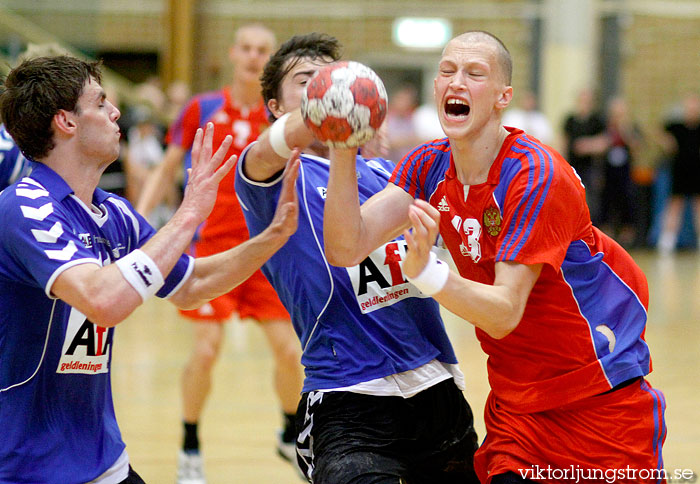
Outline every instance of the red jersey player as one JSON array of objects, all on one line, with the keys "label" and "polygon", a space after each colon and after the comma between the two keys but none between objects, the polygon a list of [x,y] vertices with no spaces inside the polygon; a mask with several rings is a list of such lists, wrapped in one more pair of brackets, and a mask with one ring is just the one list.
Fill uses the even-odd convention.
[{"label": "red jersey player", "polygon": [[[487,436],[475,457],[475,467],[482,483],[559,482],[567,478],[615,478],[617,482],[656,482],[663,471],[661,447],[665,438],[664,397],[643,379],[651,370],[649,351],[643,337],[647,319],[648,289],[644,274],[617,243],[592,226],[583,185],[573,169],[558,153],[517,129],[502,127],[501,114],[512,98],[510,54],[500,40],[485,31],[463,33],[448,43],[443,53],[434,86],[440,120],[447,137],[416,147],[396,168],[390,185],[359,208],[357,201],[353,151],[333,150],[324,221],[325,249],[331,263],[350,266],[376,246],[410,227],[405,233],[409,248],[403,269],[412,282],[450,310],[475,325],[484,351],[489,355],[488,372],[491,390],[485,409]],[[459,275],[429,255],[429,250],[439,231],[459,270]]]},{"label": "red jersey player", "polygon": [[[278,452],[289,461],[294,455],[294,417],[302,384],[299,346],[288,315],[271,286],[261,272],[257,272],[231,292],[213,300],[196,310],[181,312],[188,318],[201,323],[216,323],[195,325],[193,351],[183,373],[183,415],[185,436],[179,464],[178,482],[189,484],[204,484],[197,432],[197,426],[211,383],[211,372],[223,339],[223,324],[235,311],[241,319],[250,318],[259,322],[273,351],[275,363],[275,386],[284,414],[285,428],[279,435]],[[249,24],[238,29],[230,54],[234,69],[232,84],[217,91],[197,95],[188,103],[170,128],[167,137],[168,147],[163,161],[146,183],[137,209],[148,214],[162,196],[162,187],[172,182],[176,171],[181,168],[184,159],[185,170],[190,167],[190,151],[196,130],[208,122],[214,123],[214,146],[218,146],[227,135],[232,135],[233,142],[227,155],[238,154],[268,126],[267,117],[261,94],[259,78],[275,44],[274,34],[261,24]],[[229,173],[220,185],[216,204],[211,214],[200,228],[192,248],[193,256],[213,255],[243,242],[250,237],[234,189],[234,174]]]}]

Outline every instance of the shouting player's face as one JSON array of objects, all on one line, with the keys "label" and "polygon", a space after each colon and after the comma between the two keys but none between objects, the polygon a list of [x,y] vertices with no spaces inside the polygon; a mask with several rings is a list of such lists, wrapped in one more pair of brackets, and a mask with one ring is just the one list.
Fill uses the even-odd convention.
[{"label": "shouting player's face", "polygon": [[478,136],[487,124],[500,122],[500,113],[507,105],[512,95],[512,89],[507,86],[499,66],[497,48],[488,41],[465,41],[458,38],[450,42],[446,48],[440,61],[438,74],[434,82],[434,89],[440,123],[448,137],[452,139],[467,139]]},{"label": "shouting player's face", "polygon": [[77,140],[81,152],[92,159],[96,159],[100,164],[111,163],[118,157],[120,148],[120,129],[116,122],[120,116],[120,112],[106,97],[106,93],[96,80],[91,79],[86,84],[74,110],[71,114],[74,118]]}]

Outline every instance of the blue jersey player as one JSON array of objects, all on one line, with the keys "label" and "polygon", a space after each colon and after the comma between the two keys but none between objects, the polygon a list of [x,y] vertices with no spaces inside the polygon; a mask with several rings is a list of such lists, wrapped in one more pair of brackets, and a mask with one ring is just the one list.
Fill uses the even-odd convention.
[{"label": "blue jersey player", "polygon": [[167,298],[180,307],[195,307],[229,290],[253,273],[296,229],[297,206],[292,188],[295,170],[289,170],[279,209],[270,230],[231,250],[210,257],[194,259],[183,254],[198,225],[205,219],[214,203],[219,183],[236,158],[223,159],[232,139],[228,138],[212,156],[212,128],[198,132],[194,147],[194,162],[181,206],[170,222],[157,233],[124,199],[96,188],[101,174],[119,153],[118,109],[108,101],[101,86],[99,65],[66,56],[36,58],[22,63],[8,74],[0,101],[0,113],[10,134],[25,155],[36,161],[34,171],[0,193],[0,414],[0,483],[95,484],[140,483],[144,482],[131,468],[115,417],[109,379],[115,327],[151,294]]},{"label": "blue jersey player", "polygon": [[0,124],[0,191],[31,171],[32,165],[31,161],[27,160],[23,155],[7,131],[4,125]]},{"label": "blue jersey player", "polygon": [[[237,169],[236,187],[251,235],[262,232],[273,218],[276,201],[282,192],[282,171],[292,146],[303,148],[296,188],[300,204],[298,231],[262,268],[291,315],[303,349],[302,362],[305,368],[305,383],[297,417],[297,459],[306,477],[315,484],[374,483],[478,483],[472,468],[476,441],[471,411],[462,393],[463,377],[439,315],[438,305],[405,280],[400,269],[406,246],[401,237],[388,242],[352,268],[331,267],[323,253],[323,214],[329,171],[326,146],[314,141],[302,121],[298,108],[305,83],[321,67],[339,58],[337,40],[319,33],[292,37],[270,58],[262,77],[263,95],[275,124],[243,152]],[[359,203],[386,186],[393,164],[383,159],[368,159],[358,156]]]}]

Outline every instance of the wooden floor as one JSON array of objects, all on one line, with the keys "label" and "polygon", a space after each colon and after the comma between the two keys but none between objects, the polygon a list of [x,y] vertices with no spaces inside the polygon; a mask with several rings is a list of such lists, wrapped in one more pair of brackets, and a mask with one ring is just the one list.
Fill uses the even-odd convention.
[{"label": "wooden floor", "polygon": [[[112,373],[115,407],[133,466],[149,484],[172,483],[175,477],[176,457],[181,438],[179,384],[180,372],[190,350],[191,327],[168,302],[153,299],[136,312],[117,331]],[[215,384],[201,426],[201,436],[209,484],[285,484],[302,482],[289,466],[274,453],[275,434],[281,420],[272,387],[270,355],[259,327],[236,322],[227,325],[227,340],[215,374]],[[668,435],[664,449],[667,470],[689,469],[700,475],[700,304],[700,254],[684,253],[662,259],[652,252],[634,252],[634,256],[646,273],[650,284],[651,298],[647,339],[651,349],[654,369],[648,380],[666,394]],[[484,436],[483,404],[488,391],[484,356],[476,340],[472,326],[446,313],[446,324],[467,379],[467,397],[473,408],[480,437]]]}]

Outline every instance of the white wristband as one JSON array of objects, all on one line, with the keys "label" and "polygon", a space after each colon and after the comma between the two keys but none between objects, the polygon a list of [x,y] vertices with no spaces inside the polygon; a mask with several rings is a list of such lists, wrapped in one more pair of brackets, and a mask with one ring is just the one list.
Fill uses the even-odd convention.
[{"label": "white wristband", "polygon": [[450,271],[449,265],[438,259],[434,252],[430,252],[429,261],[419,275],[413,278],[406,276],[409,281],[422,292],[428,296],[432,296],[441,291],[447,283]]},{"label": "white wristband", "polygon": [[285,138],[284,131],[286,123],[291,113],[286,113],[274,122],[269,129],[269,141],[276,154],[283,158],[289,158],[293,150],[287,145]]},{"label": "white wristband", "polygon": [[116,261],[116,264],[126,281],[136,290],[144,301],[157,292],[164,284],[163,276],[154,261],[144,252],[138,249],[133,251],[124,257]]}]

